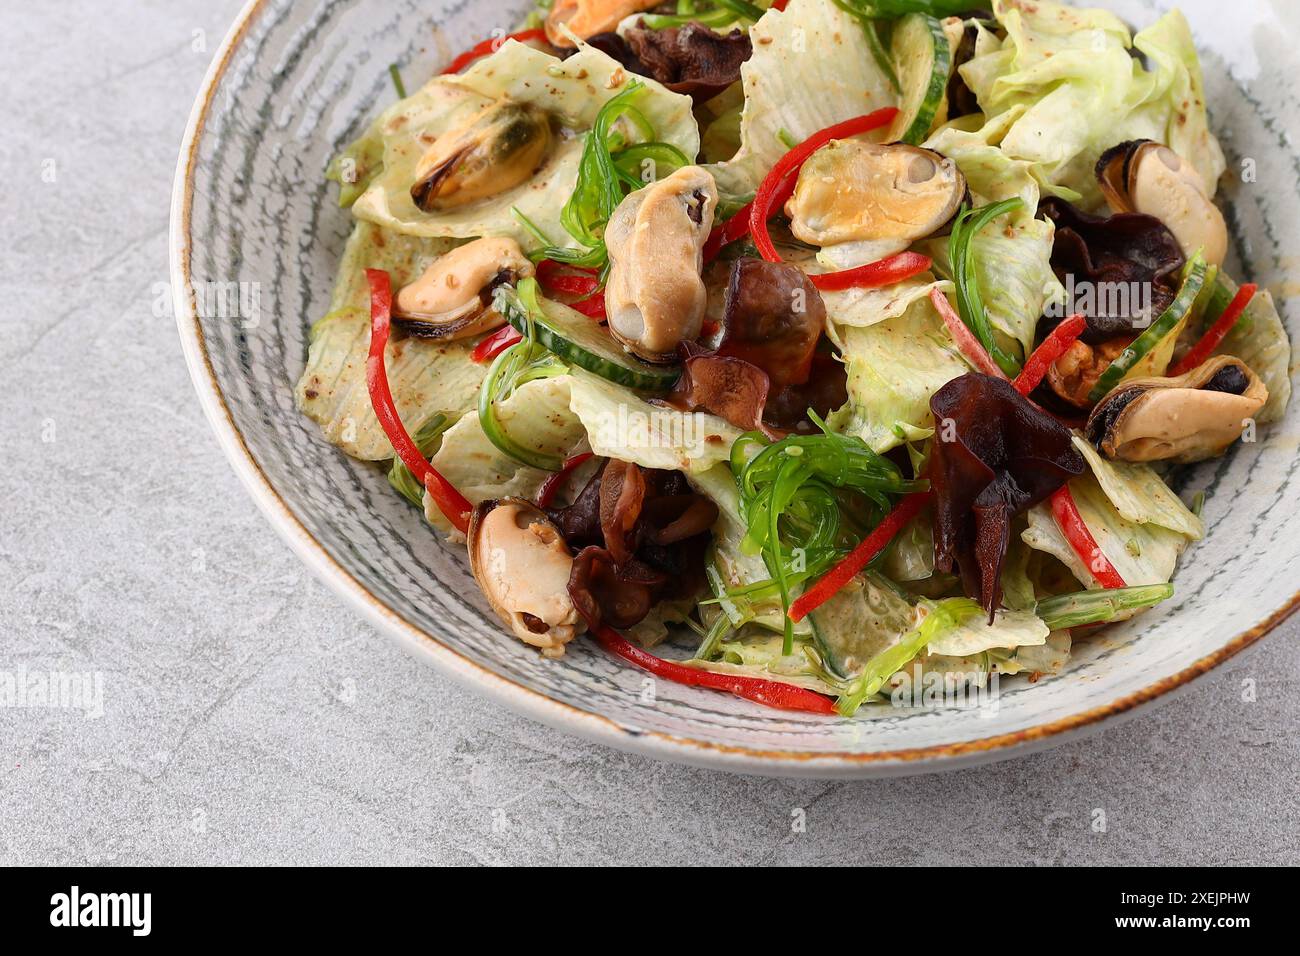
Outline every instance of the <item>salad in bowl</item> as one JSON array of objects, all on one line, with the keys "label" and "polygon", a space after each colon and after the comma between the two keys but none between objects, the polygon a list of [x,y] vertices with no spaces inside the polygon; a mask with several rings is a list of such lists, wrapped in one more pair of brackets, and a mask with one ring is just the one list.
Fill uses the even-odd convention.
[{"label": "salad in bowl", "polygon": [[296,402],[342,453],[386,468],[392,488],[425,514],[432,534],[464,547],[476,582],[519,651],[558,660],[573,641],[588,639],[658,678],[728,692],[767,706],[850,717],[924,675],[952,685],[1058,673],[1076,641],[1171,597],[1180,554],[1206,533],[1197,501],[1177,494],[1182,467],[1227,454],[1286,412],[1291,346],[1269,293],[1225,270],[1229,229],[1214,199],[1226,162],[1207,120],[1201,72],[1188,24],[1176,10],[1136,32],[1110,12],[1028,0],[678,0],[553,0],[510,35],[485,39],[408,96],[395,71],[399,97],[329,168],[354,222],[327,314],[316,320]]}]

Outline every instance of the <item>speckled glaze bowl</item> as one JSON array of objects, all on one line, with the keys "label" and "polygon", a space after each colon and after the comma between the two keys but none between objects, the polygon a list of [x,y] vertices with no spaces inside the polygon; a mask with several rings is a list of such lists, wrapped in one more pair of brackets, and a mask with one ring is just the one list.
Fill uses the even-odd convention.
[{"label": "speckled glaze bowl", "polygon": [[[1008,757],[1061,742],[1165,697],[1258,640],[1296,607],[1300,562],[1297,415],[1193,475],[1187,490],[1206,488],[1208,534],[1181,561],[1175,598],[1153,612],[1080,645],[1063,675],[1033,683],[1004,680],[997,708],[908,712],[856,721],[785,715],[720,694],[659,682],[652,701],[642,694],[645,676],[580,640],[561,662],[546,661],[503,633],[479,596],[462,554],[441,545],[417,512],[389,490],[383,474],[337,453],[295,409],[292,388],[304,365],[309,324],[324,313],[340,252],[351,224],[322,175],[329,161],[394,96],[387,66],[399,63],[411,88],[474,42],[514,23],[523,4],[488,0],[252,0],[217,56],[195,107],[180,159],[172,212],[172,273],[178,294],[197,282],[258,283],[260,309],[256,321],[197,317],[189,295],[175,296],[180,332],[201,402],[231,462],[268,518],[316,574],[407,650],[507,707],[558,729],[658,758],[760,774],[861,777],[929,771]],[[1230,160],[1222,198],[1235,239],[1231,270],[1271,287],[1295,340],[1300,334],[1290,273],[1300,242],[1300,54],[1300,5],[1284,0],[1238,0],[1227,17],[1219,0],[1184,0],[1201,46],[1213,122]],[[1133,24],[1148,24],[1167,4],[1128,0],[1102,2]],[[1246,160],[1258,170],[1253,184],[1232,176]]]}]

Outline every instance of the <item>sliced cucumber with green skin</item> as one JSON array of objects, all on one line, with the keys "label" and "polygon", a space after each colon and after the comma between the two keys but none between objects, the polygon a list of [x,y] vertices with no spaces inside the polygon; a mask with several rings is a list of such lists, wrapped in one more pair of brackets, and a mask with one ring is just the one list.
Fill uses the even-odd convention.
[{"label": "sliced cucumber with green skin", "polygon": [[[654,366],[640,361],[625,351],[611,336],[605,328],[590,318],[559,303],[546,302],[541,313],[533,316],[536,341],[563,360],[617,384],[642,391],[665,392],[670,391],[682,373],[679,366]],[[521,307],[506,307],[505,314],[511,325],[523,334],[527,335],[528,313]]]},{"label": "sliced cucumber with green skin", "polygon": [[901,131],[897,141],[911,145],[919,145],[929,137],[945,97],[952,66],[952,53],[948,39],[939,20],[926,14],[914,13],[900,18],[894,29],[891,45],[891,54],[901,89],[900,114],[893,129]]},{"label": "sliced cucumber with green skin", "polygon": [[848,681],[860,674],[868,662],[915,627],[915,611],[908,601],[886,585],[860,575],[809,616],[813,628],[814,642],[828,670]]},{"label": "sliced cucumber with green skin", "polygon": [[1089,401],[1096,403],[1117,386],[1127,373],[1155,348],[1172,331],[1194,306],[1205,285],[1207,277],[1207,264],[1198,252],[1188,265],[1183,283],[1173,302],[1154,322],[1107,367],[1088,396]]}]

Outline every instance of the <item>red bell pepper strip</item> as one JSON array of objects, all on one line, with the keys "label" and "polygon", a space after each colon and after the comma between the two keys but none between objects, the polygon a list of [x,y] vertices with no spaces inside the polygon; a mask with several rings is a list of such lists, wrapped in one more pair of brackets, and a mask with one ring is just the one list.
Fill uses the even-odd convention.
[{"label": "red bell pepper strip", "polygon": [[975,336],[952,307],[946,295],[936,287],[930,291],[931,301],[943,320],[950,334],[961,352],[979,372],[991,377],[1006,380],[1006,376],[989,355]]},{"label": "red bell pepper strip", "polygon": [[390,334],[392,298],[390,277],[386,271],[369,269],[366,273],[370,289],[372,323],[370,349],[366,367],[367,386],[374,413],[399,458],[428,491],[447,520],[462,533],[467,533],[473,505],[430,464],[420,451],[401,421],[390,389],[385,362],[385,351]]},{"label": "red bell pepper strip", "polygon": [[774,9],[778,11],[784,12],[789,0],[773,0],[770,9]]},{"label": "red bell pepper strip", "polygon": [[1039,385],[1050,369],[1083,333],[1086,329],[1086,321],[1083,316],[1076,314],[1060,324],[1029,357],[1013,385],[1020,394],[1027,396]]},{"label": "red bell pepper strip", "polygon": [[1051,495],[1050,503],[1055,521],[1075,552],[1103,588],[1112,589],[1127,587],[1125,581],[1102,551],[1083,519],[1068,486],[1064,485]]},{"label": "red bell pepper strip", "polygon": [[523,31],[498,38],[494,37],[482,41],[456,57],[448,67],[441,72],[445,75],[457,73],[465,67],[476,60],[494,53],[508,40],[512,39],[522,42],[530,42],[536,40],[546,41],[546,35],[544,29],[533,29]]},{"label": "red bell pepper strip", "polygon": [[823,291],[837,291],[855,287],[864,288],[878,288],[896,284],[930,269],[932,265],[932,258],[913,252],[905,252],[873,263],[841,271],[809,276],[814,286]]},{"label": "red bell pepper strip", "polygon": [[715,260],[722,248],[748,234],[749,228],[750,213],[752,209],[752,202],[741,208],[734,216],[725,222],[714,227],[703,248],[703,260],[706,265]]},{"label": "red bell pepper strip", "polygon": [[522,335],[508,323],[480,341],[471,354],[471,358],[475,363],[482,364],[494,359],[502,352],[522,340]]},{"label": "red bell pepper strip", "polygon": [[750,210],[750,232],[761,256],[768,261],[778,263],[783,261],[775,249],[767,228],[767,221],[775,204],[778,192],[785,184],[788,176],[792,181],[788,186],[793,191],[794,175],[813,153],[832,140],[863,134],[887,125],[893,121],[900,110],[894,107],[886,108],[833,125],[814,134],[777,161],[759,186]]},{"label": "red bell pepper strip", "polygon": [[[724,247],[750,234],[754,203],[751,201],[724,223],[714,228],[703,249],[704,264],[712,262]],[[771,201],[772,208],[783,207],[793,193],[798,179],[797,170],[787,177],[777,190]]]},{"label": "red bell pepper strip", "polygon": [[1169,377],[1180,376],[1204,363],[1232,330],[1252,300],[1259,287],[1254,284],[1247,284],[1242,286],[1220,317],[1186,355],[1167,372]]},{"label": "red bell pepper strip", "polygon": [[549,292],[559,292],[567,295],[588,296],[595,292],[599,285],[597,280],[582,276],[572,275],[553,275],[540,280],[544,288]]},{"label": "red bell pepper strip", "polygon": [[570,304],[569,307],[582,314],[603,323],[607,319],[604,293],[596,293],[587,298]]},{"label": "red bell pepper strip", "polygon": [[683,665],[657,657],[633,645],[624,637],[606,625],[602,625],[593,633],[597,640],[607,651],[649,672],[658,678],[685,685],[702,687],[729,692],[739,697],[773,708],[834,716],[836,712],[832,700],[812,691],[773,681],[748,676],[721,674]]},{"label": "red bell pepper strip", "polygon": [[548,477],[539,490],[536,503],[539,508],[545,508],[549,507],[557,491],[568,477],[579,467],[593,457],[593,452],[586,452],[571,457],[564,462],[561,470]]},{"label": "red bell pepper strip", "polygon": [[537,264],[537,279],[546,289],[576,296],[589,296],[598,290],[600,284],[595,271],[591,270],[564,267],[552,260],[545,259]]},{"label": "red bell pepper strip", "polygon": [[812,587],[791,604],[789,618],[796,623],[828,601],[851,580],[892,541],[899,531],[928,505],[933,497],[933,492],[917,492],[904,497],[874,530],[846,557],[826,574]]}]

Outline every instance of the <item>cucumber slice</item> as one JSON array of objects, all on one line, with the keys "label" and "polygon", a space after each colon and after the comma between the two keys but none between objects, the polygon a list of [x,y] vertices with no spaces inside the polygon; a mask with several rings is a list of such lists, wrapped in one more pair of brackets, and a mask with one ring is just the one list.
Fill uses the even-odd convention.
[{"label": "cucumber slice", "polygon": [[1198,252],[1188,265],[1183,283],[1173,302],[1146,330],[1107,367],[1088,396],[1089,402],[1098,402],[1119,384],[1123,378],[1171,332],[1193,308],[1207,281],[1207,264]]},{"label": "cucumber slice", "polygon": [[[642,362],[625,351],[603,327],[590,318],[560,303],[541,300],[542,314],[534,316],[535,333],[538,343],[564,360],[617,384],[642,391],[663,392],[670,391],[682,373],[679,366],[656,366]],[[511,325],[522,333],[527,334],[528,313],[519,302],[507,300],[504,314]]]},{"label": "cucumber slice", "polygon": [[909,602],[888,586],[873,580],[871,576],[859,575],[827,602],[809,616],[812,625],[815,644],[827,668],[838,677],[849,680],[860,674],[869,661],[895,643],[902,636],[915,628],[915,611]]},{"label": "cucumber slice", "polygon": [[912,13],[900,19],[894,29],[891,45],[891,55],[901,89],[900,113],[893,127],[897,141],[911,145],[918,145],[927,139],[936,124],[940,108],[944,101],[952,65],[952,51],[940,21],[926,14]]}]

